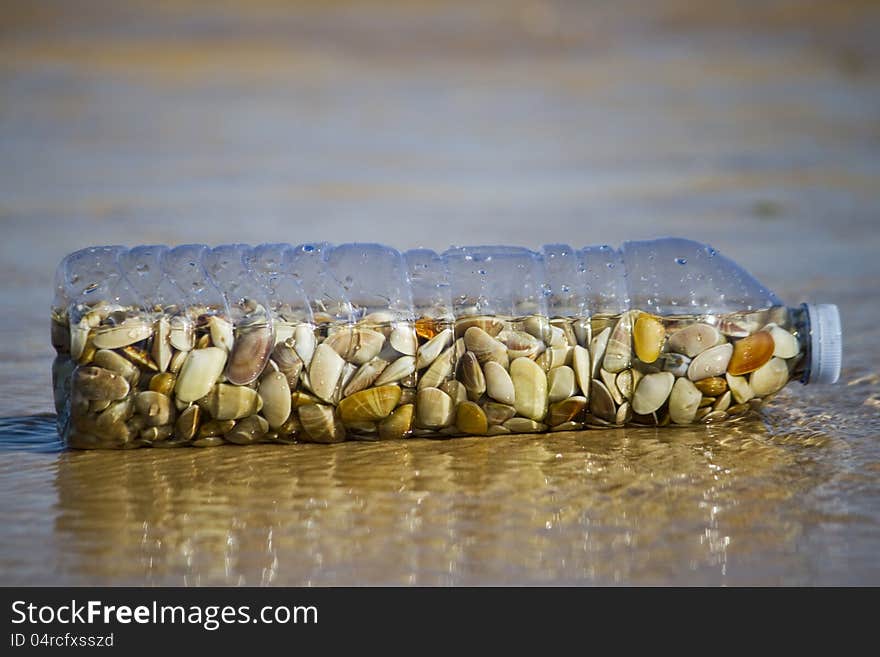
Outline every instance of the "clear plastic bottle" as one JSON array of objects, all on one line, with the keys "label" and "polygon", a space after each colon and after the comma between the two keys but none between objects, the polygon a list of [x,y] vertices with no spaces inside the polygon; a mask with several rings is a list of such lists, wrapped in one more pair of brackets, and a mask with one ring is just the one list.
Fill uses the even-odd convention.
[{"label": "clear plastic bottle", "polygon": [[379,244],[223,245],[212,249],[202,245],[88,248],[65,257],[56,272],[52,309],[53,379],[59,431],[73,447],[210,446],[231,443],[372,440],[411,436],[493,435],[629,425],[656,426],[735,421],[752,413],[790,381],[832,383],[839,375],[841,350],[839,317],[835,306],[812,305],[790,308],[734,262],[705,245],[679,238],[625,243],[622,247],[546,245],[540,253],[509,246],[454,247],[441,254],[422,249],[402,253]]}]

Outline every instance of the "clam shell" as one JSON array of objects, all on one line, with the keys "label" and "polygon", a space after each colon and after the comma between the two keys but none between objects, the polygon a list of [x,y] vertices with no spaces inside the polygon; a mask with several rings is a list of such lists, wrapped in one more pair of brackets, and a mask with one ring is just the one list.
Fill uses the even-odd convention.
[{"label": "clam shell", "polygon": [[575,379],[575,373],[573,369],[567,366],[563,366],[550,370],[547,376],[548,384],[548,401],[551,403],[560,401],[569,398],[576,394],[577,390]]},{"label": "clam shell", "polygon": [[569,342],[562,328],[552,325],[550,327],[549,341],[546,344],[551,347],[559,347],[572,346]]},{"label": "clam shell", "polygon": [[399,381],[404,378],[415,372],[415,356],[401,356],[385,368],[375,381],[373,385],[381,386]]},{"label": "clam shell", "polygon": [[287,342],[276,343],[271,355],[271,358],[280,372],[284,375],[291,390],[298,388],[300,375],[303,368],[303,362],[292,346]]},{"label": "clam shell", "polygon": [[235,420],[211,420],[202,424],[197,433],[197,437],[200,439],[219,436],[230,431],[235,427]]},{"label": "clam shell", "polygon": [[202,412],[200,407],[194,405],[187,408],[180,413],[175,424],[174,433],[176,439],[183,440],[190,440],[195,436],[198,429],[201,418]]},{"label": "clam shell", "polygon": [[468,391],[476,395],[482,395],[486,390],[486,383],[484,374],[476,356],[468,350],[462,357],[459,362],[458,378],[464,385]]},{"label": "clam shell", "polygon": [[347,425],[360,422],[373,422],[381,420],[387,417],[399,402],[401,395],[401,387],[394,385],[385,385],[360,391],[341,400],[338,406],[339,418]]},{"label": "clam shell", "polygon": [[93,365],[103,368],[120,375],[131,384],[137,384],[140,374],[139,369],[130,361],[114,351],[102,349],[97,351],[93,359]]},{"label": "clam shell", "polygon": [[343,389],[343,394],[347,397],[372,386],[376,380],[388,365],[388,362],[377,357],[359,367]]},{"label": "clam shell", "polygon": [[98,416],[95,422],[95,426],[101,433],[114,434],[119,433],[121,427],[118,425],[123,425],[130,419],[135,408],[135,405],[130,397],[119,401],[109,402],[107,408],[102,412]]},{"label": "clam shell", "polygon": [[120,375],[100,367],[89,366],[79,368],[74,372],[72,388],[83,398],[89,400],[116,400],[124,398],[129,392],[130,388],[129,383]]},{"label": "clam shell", "polygon": [[553,426],[551,426],[549,430],[552,432],[573,431],[577,431],[583,429],[583,422],[573,422],[566,422]]},{"label": "clam shell", "polygon": [[93,343],[96,349],[116,349],[137,343],[150,337],[153,332],[152,325],[139,318],[128,318],[118,325],[110,327],[102,327],[96,330],[93,335]]},{"label": "clam shell", "polygon": [[[434,358],[427,370],[422,374],[418,383],[418,388],[433,387],[439,387],[453,374],[453,365],[454,347],[449,347],[442,352],[438,357]],[[416,363],[418,367],[418,356]]]},{"label": "clam shell", "polygon": [[224,434],[224,439],[235,444],[252,444],[262,439],[269,429],[269,425],[266,419],[258,415],[253,415],[243,419],[236,423],[233,429]]},{"label": "clam shell", "polygon": [[277,320],[273,324],[275,331],[275,345],[288,342],[292,345],[295,330],[295,326],[289,323]]},{"label": "clam shell", "polygon": [[455,325],[455,333],[456,337],[464,335],[470,327],[475,327],[485,332],[490,336],[497,336],[500,331],[505,327],[505,323],[501,320],[493,317],[481,317],[477,316],[458,320]]},{"label": "clam shell", "polygon": [[647,415],[659,410],[670,394],[676,378],[670,373],[664,372],[645,375],[639,382],[633,395],[632,406],[634,412],[640,415]]},{"label": "clam shell", "polygon": [[217,384],[211,388],[208,394],[196,402],[216,420],[230,420],[239,419],[257,413],[260,409],[262,402],[257,392],[253,389],[248,387],[226,384]]},{"label": "clam shell", "polygon": [[687,377],[693,381],[698,381],[705,378],[724,375],[726,371],[733,352],[733,346],[728,343],[712,347],[702,352],[694,358],[688,368]]},{"label": "clam shell", "polygon": [[572,362],[577,384],[584,397],[589,397],[589,388],[591,376],[590,357],[589,350],[577,344],[572,351]]},{"label": "clam shell", "polygon": [[592,336],[592,333],[590,320],[586,319],[578,319],[573,322],[572,326],[576,339],[576,344],[586,347],[588,347]]},{"label": "clam shell", "polygon": [[210,316],[207,321],[211,339],[212,345],[224,349],[228,352],[232,349],[234,342],[234,327],[230,322],[219,316]]},{"label": "clam shell", "polygon": [[693,383],[689,379],[682,377],[676,379],[669,397],[669,413],[672,422],[676,424],[690,424],[693,422],[701,402],[702,394]]},{"label": "clam shell", "polygon": [[414,413],[414,404],[404,404],[395,409],[387,418],[378,423],[378,432],[379,438],[383,440],[398,439],[405,437],[411,432]]},{"label": "clam shell", "polygon": [[695,386],[703,395],[715,397],[724,393],[728,387],[726,378],[720,377],[710,377],[696,382]]},{"label": "clam shell", "polygon": [[186,359],[189,352],[187,351],[175,351],[169,364],[168,371],[177,375]]},{"label": "clam shell", "polygon": [[313,326],[306,324],[302,324],[297,326],[294,332],[294,349],[306,368],[310,365],[312,359],[316,348],[316,339]]},{"label": "clam shell", "polygon": [[420,427],[432,429],[438,429],[452,424],[454,420],[454,408],[452,400],[446,393],[437,388],[425,388],[418,391],[416,403],[417,422]]},{"label": "clam shell", "polygon": [[727,391],[717,400],[713,406],[713,411],[727,411],[731,404],[731,400],[732,396],[730,391]]},{"label": "clam shell", "polygon": [[614,423],[619,426],[622,426],[628,423],[631,419],[633,414],[632,412],[630,402],[624,401],[617,410]]},{"label": "clam shell", "polygon": [[456,405],[468,399],[467,390],[461,382],[452,379],[444,381],[445,382],[438,387],[450,396]]},{"label": "clam shell", "polygon": [[207,347],[202,349],[195,349],[189,352],[180,370],[175,387],[175,397],[184,402],[191,402],[206,396],[222,373],[227,359],[226,351],[217,347]]},{"label": "clam shell", "polygon": [[800,351],[798,340],[792,333],[777,325],[771,323],[764,329],[769,331],[774,341],[774,347],[773,356],[779,358],[788,359],[797,356]]},{"label": "clam shell", "polygon": [[575,348],[568,346],[562,347],[549,347],[540,354],[535,361],[544,371],[548,372],[553,369],[565,365],[571,365],[574,349]]},{"label": "clam shell", "polygon": [[616,405],[622,404],[624,400],[624,396],[621,394],[616,385],[616,380],[617,376],[615,374],[608,372],[604,369],[600,369],[600,377],[609,393],[610,393]]},{"label": "clam shell", "polygon": [[176,382],[176,378],[174,374],[167,372],[159,373],[151,377],[149,384],[149,390],[161,393],[168,396],[172,394]]},{"label": "clam shell", "polygon": [[488,431],[488,421],[485,412],[475,402],[466,401],[457,405],[456,416],[456,425],[459,431],[467,435],[485,435]]},{"label": "clam shell", "polygon": [[163,441],[168,439],[173,434],[173,427],[169,425],[163,426],[156,426],[143,429],[140,433],[140,438],[149,442],[150,443]]},{"label": "clam shell", "polygon": [[269,325],[262,324],[244,327],[240,327],[237,331],[235,342],[229,356],[226,371],[227,379],[232,383],[240,385],[248,385],[257,379],[264,370],[267,364],[275,343],[273,328]]},{"label": "clam shell", "polygon": [[145,418],[147,426],[158,426],[173,423],[176,417],[176,411],[169,397],[161,393],[153,391],[144,391],[139,393],[135,397],[134,404],[136,412]]},{"label": "clam shell", "polygon": [[284,424],[290,415],[292,407],[291,392],[285,373],[279,372],[267,372],[261,379],[258,390],[259,395],[263,402],[261,413],[268,423],[269,428],[276,429]]},{"label": "clam shell", "polygon": [[173,353],[170,341],[170,324],[167,318],[161,317],[154,324],[154,335],[151,350],[151,355],[160,372],[164,372],[168,369]]},{"label": "clam shell", "polygon": [[172,347],[177,350],[183,352],[188,352],[194,348],[195,338],[192,322],[186,316],[176,315],[169,320],[169,341]]},{"label": "clam shell", "polygon": [[486,402],[483,406],[484,412],[490,425],[500,424],[513,417],[516,413],[515,408],[509,405],[492,402]]},{"label": "clam shell", "polygon": [[599,375],[599,369],[601,368],[607,346],[611,333],[611,327],[605,327],[599,334],[592,338],[590,345],[590,353],[592,366],[591,377],[595,380]]},{"label": "clam shell", "polygon": [[464,339],[466,348],[475,355],[481,364],[491,360],[496,362],[506,368],[509,363],[506,346],[498,340],[492,337],[479,327],[473,326],[465,330]]},{"label": "clam shell", "polygon": [[775,348],[775,343],[771,333],[764,331],[759,331],[734,343],[733,350],[727,369],[730,374],[739,376],[756,370],[772,358]]},{"label": "clam shell", "polygon": [[128,345],[120,349],[121,353],[132,362],[144,368],[154,371],[158,371],[159,369],[155,362],[151,358],[148,352],[134,345]]},{"label": "clam shell", "polygon": [[521,417],[515,417],[504,422],[502,426],[507,429],[512,433],[516,434],[523,433],[539,433],[545,431],[548,426],[532,419]]},{"label": "clam shell", "polygon": [[385,336],[380,332],[370,329],[358,327],[347,327],[339,330],[327,337],[323,344],[333,348],[342,358],[357,365],[362,365],[378,355],[385,343]]},{"label": "clam shell", "polygon": [[627,369],[618,374],[615,380],[615,386],[622,396],[624,398],[628,400],[632,399],[633,392],[635,387],[634,380],[633,370]]},{"label": "clam shell", "polygon": [[513,433],[508,429],[502,425],[492,425],[488,427],[487,436],[508,435]]},{"label": "clam shell", "polygon": [[713,326],[702,323],[697,323],[678,330],[670,336],[667,344],[668,350],[693,358],[709,348],[716,346],[721,338],[719,331]]},{"label": "clam shell", "polygon": [[682,354],[670,352],[661,354],[659,358],[653,364],[658,366],[660,371],[664,371],[671,372],[674,376],[679,377],[686,376],[691,362],[690,358]]},{"label": "clam shell", "polygon": [[[309,442],[326,443],[335,443],[344,441],[346,437],[346,431],[344,425],[335,415],[333,407],[319,404],[312,404],[299,407],[297,412],[303,431],[301,438]],[[315,357],[319,355],[316,350]]]},{"label": "clam shell", "polygon": [[789,378],[789,373],[787,364],[785,360],[774,357],[750,375],[749,380],[749,384],[752,390],[757,397],[764,397],[778,392],[787,382]]},{"label": "clam shell", "polygon": [[633,340],[636,356],[643,362],[652,363],[659,357],[666,335],[665,327],[658,318],[646,313],[642,313],[635,322],[633,329]]},{"label": "clam shell", "polygon": [[514,404],[515,394],[514,385],[511,377],[507,370],[497,363],[490,361],[484,364],[483,370],[485,378],[485,388],[488,395],[497,401],[506,404]]},{"label": "clam shell", "polygon": [[538,315],[534,315],[526,318],[523,322],[523,328],[526,333],[540,341],[549,344],[551,339],[551,328],[549,320],[545,317]]},{"label": "clam shell", "polygon": [[452,329],[447,328],[437,334],[418,348],[416,366],[420,370],[432,364],[437,357],[451,344],[453,335]]},{"label": "clam shell", "polygon": [[544,348],[544,344],[538,339],[524,331],[504,330],[498,334],[497,340],[506,346],[509,360],[519,357],[533,357],[538,355]]},{"label": "clam shell", "polygon": [[76,323],[71,322],[70,327],[70,355],[73,360],[79,360],[84,352],[89,336],[91,329],[87,319],[85,317]]},{"label": "clam shell", "polygon": [[555,426],[569,422],[580,416],[586,407],[587,403],[586,397],[578,396],[573,396],[567,399],[550,404],[547,417],[547,423],[551,426]]},{"label": "clam shell", "polygon": [[344,359],[330,346],[323,342],[316,347],[309,368],[309,383],[312,390],[318,398],[326,402],[332,402],[345,363]]},{"label": "clam shell", "polygon": [[515,400],[513,405],[519,415],[538,421],[543,419],[547,412],[548,404],[547,378],[544,370],[533,361],[527,358],[517,358],[510,364],[510,374],[515,390]]},{"label": "clam shell", "polygon": [[605,384],[597,379],[592,379],[592,391],[589,399],[590,411],[592,415],[612,423],[616,417],[616,407],[613,399]]},{"label": "clam shell", "polygon": [[633,322],[641,311],[626,311],[620,317],[608,340],[602,365],[607,371],[615,374],[630,367],[632,363],[632,338]]},{"label": "clam shell", "polygon": [[392,347],[398,352],[404,355],[412,356],[416,355],[418,346],[417,337],[413,326],[409,325],[398,325],[392,329],[389,337],[389,341]]},{"label": "clam shell", "polygon": [[730,374],[726,374],[725,378],[735,400],[739,404],[744,404],[754,397],[755,393],[752,389],[746,377],[736,376]]}]

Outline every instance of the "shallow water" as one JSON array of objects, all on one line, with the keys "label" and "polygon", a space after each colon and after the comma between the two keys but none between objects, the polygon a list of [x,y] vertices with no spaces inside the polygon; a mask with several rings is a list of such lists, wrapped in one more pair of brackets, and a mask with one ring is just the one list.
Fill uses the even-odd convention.
[{"label": "shallow water", "polygon": [[[213,14],[194,13],[187,4],[79,3],[75,15],[55,6],[7,12],[9,29],[0,32],[0,271],[0,559],[1,584],[880,584],[880,291],[879,232],[880,32],[872,3],[797,10],[761,1],[742,13],[668,0],[636,13],[623,3],[419,4],[417,9],[358,2],[352,9],[225,4]],[[65,252],[93,243],[380,240],[403,248],[468,243],[610,243],[667,234],[703,239],[743,264],[792,305],[807,300],[840,304],[845,334],[844,374],[836,387],[789,385],[756,421],[729,427],[597,430],[541,436],[121,452],[64,452],[53,430],[48,319],[53,269]]]}]

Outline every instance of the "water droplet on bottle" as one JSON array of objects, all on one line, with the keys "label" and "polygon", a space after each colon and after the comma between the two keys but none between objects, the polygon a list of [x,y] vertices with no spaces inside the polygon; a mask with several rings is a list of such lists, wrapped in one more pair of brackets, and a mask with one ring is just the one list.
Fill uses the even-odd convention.
[{"label": "water droplet on bottle", "polygon": [[711,257],[715,256],[717,254],[717,250],[711,246],[707,246],[706,249],[707,254]]},{"label": "water droplet on bottle", "polygon": [[562,286],[561,284],[561,290],[563,293],[567,293],[570,292],[570,287],[567,285],[563,284]]},{"label": "water droplet on bottle", "polygon": [[614,263],[610,262],[608,263],[607,264],[607,268],[610,269],[614,269],[615,265]]},{"label": "water droplet on bottle", "polygon": [[488,272],[484,269],[479,269],[478,272],[481,275],[485,276],[487,273]]},{"label": "water droplet on bottle", "polygon": [[680,265],[686,265],[687,263],[687,259],[683,257],[679,257],[675,259],[675,262]]},{"label": "water droplet on bottle", "polygon": [[306,252],[311,252],[315,250],[315,247],[312,245],[306,245],[303,247],[303,251]]}]

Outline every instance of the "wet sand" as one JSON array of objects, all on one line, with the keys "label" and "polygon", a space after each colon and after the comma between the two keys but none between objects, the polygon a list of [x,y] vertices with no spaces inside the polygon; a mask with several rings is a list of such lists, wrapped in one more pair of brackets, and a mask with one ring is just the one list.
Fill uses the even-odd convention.
[{"label": "wet sand", "polygon": [[[873,3],[719,3],[699,10],[683,0],[655,3],[497,3],[219,3],[208,11],[192,3],[11,3],[0,27],[0,302],[0,583],[5,584],[880,584],[880,291],[880,13]],[[98,243],[381,241],[403,248],[472,243],[611,243],[670,234],[707,241],[740,262],[792,305],[805,301],[839,303],[845,330],[844,373],[836,387],[790,385],[756,421],[733,427],[619,430],[442,441],[84,453],[61,450],[52,425],[48,315],[54,266],[67,251]]]}]

